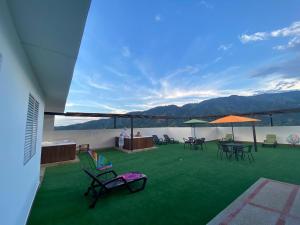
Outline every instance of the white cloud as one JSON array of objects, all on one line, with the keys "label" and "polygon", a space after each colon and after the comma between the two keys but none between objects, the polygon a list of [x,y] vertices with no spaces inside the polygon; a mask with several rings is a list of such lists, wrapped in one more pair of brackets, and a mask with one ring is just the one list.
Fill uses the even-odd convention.
[{"label": "white cloud", "polygon": [[123,46],[121,50],[121,54],[125,57],[128,58],[131,56],[131,52],[128,46]]},{"label": "white cloud", "polygon": [[109,66],[105,66],[104,68],[111,73],[120,77],[129,77],[129,75],[125,73],[121,72],[114,68]]},{"label": "white cloud", "polygon": [[240,36],[240,39],[242,43],[246,43],[250,42],[259,41],[266,40],[269,36],[269,34],[265,32],[257,32],[255,33],[250,35],[244,34]]},{"label": "white cloud", "polygon": [[199,5],[204,6],[206,8],[211,9],[215,7],[210,3],[204,0],[200,0],[202,1],[199,1]]},{"label": "white cloud", "polygon": [[[204,77],[206,74],[199,74],[200,70],[200,65],[195,66],[188,66],[181,68],[179,68],[169,73],[164,77],[160,81],[160,87],[153,91],[151,97],[146,102],[152,102],[151,106],[152,105],[157,105],[162,104],[166,105],[171,104],[177,104],[180,102],[181,105],[186,103],[197,102],[211,98],[225,96],[230,92],[232,93],[232,91],[225,91],[223,87],[233,82],[233,79],[236,79],[235,75],[239,67],[230,67],[221,71],[222,72],[207,74],[206,80],[205,82],[201,82],[200,77]],[[179,82],[175,77],[179,78]],[[217,59],[217,61],[221,59]]]},{"label": "white cloud", "polygon": [[222,90],[215,88],[208,89],[204,90],[199,90],[199,88],[173,88],[169,87],[165,92],[160,92],[155,96],[146,100],[139,104],[130,104],[125,106],[138,108],[140,110],[146,110],[155,107],[159,106],[174,105],[181,106],[185,104],[192,103],[198,103],[205,100],[213,98],[229,96],[234,94],[236,95],[249,96],[257,93],[255,89],[228,90],[226,89]]},{"label": "white cloud", "polygon": [[101,118],[93,117],[71,117],[59,116],[55,116],[55,124],[53,125],[58,126],[65,126],[73,124],[82,123],[94,120],[98,120]]},{"label": "white cloud", "polygon": [[206,98],[215,97],[219,95],[219,93],[215,90],[206,90],[190,89],[184,89],[176,88],[171,91],[165,92],[162,97],[165,99],[176,99],[192,97],[195,98],[201,98],[205,97]]},{"label": "white cloud", "polygon": [[255,68],[254,67],[250,73],[250,76],[263,78],[264,77],[278,75],[283,75],[287,78],[293,78],[297,77],[299,79],[300,75],[299,70],[300,72],[300,66],[299,62],[300,60],[300,56],[299,54],[294,57],[274,58],[269,62],[262,65],[260,65]]},{"label": "white cloud", "polygon": [[114,107],[109,105],[101,104],[99,104],[99,106],[107,110],[108,110],[109,113],[118,113],[122,114],[123,113],[127,113],[128,111],[128,110],[121,108]]},{"label": "white cloud", "polygon": [[216,89],[208,87],[209,88],[205,88],[205,85],[201,84],[194,84],[190,86],[185,86],[183,85],[177,86],[168,80],[164,79],[166,80],[161,80],[161,88],[156,93],[157,97],[156,98],[164,100],[164,101],[169,100],[172,102],[175,100],[176,101],[183,101],[187,103],[190,99],[191,98],[196,99],[194,98],[201,99],[206,98],[204,99],[215,97],[220,95],[219,91]]},{"label": "white cloud", "polygon": [[[96,111],[102,112],[104,111],[110,113],[118,113],[122,112],[123,113],[128,112],[128,111],[121,108],[115,107],[109,104],[105,104],[97,101],[98,100],[90,100],[86,99],[88,100],[84,100],[69,102],[66,104],[67,108],[79,107],[82,108],[92,108]],[[65,111],[73,111],[69,109],[68,109]]]},{"label": "white cloud", "polygon": [[112,89],[110,85],[102,83],[99,83],[94,80],[90,77],[87,77],[87,84],[91,87],[98,89],[105,90],[110,90]]},{"label": "white cloud", "polygon": [[280,29],[272,31],[270,34],[272,37],[282,37],[295,36],[299,36],[300,34],[300,21],[297,21],[293,23],[288,27],[287,27]]},{"label": "white cloud", "polygon": [[168,104],[180,101],[184,104],[191,103],[191,99],[198,102],[204,100],[212,98],[221,97],[232,95],[250,96],[259,93],[274,91],[285,91],[300,90],[300,80],[296,78],[286,78],[282,75],[280,75],[275,77],[275,76],[264,79],[261,80],[252,87],[232,90],[232,89],[209,88],[205,89],[197,87],[193,88],[172,88],[169,86],[165,85],[165,90],[159,97],[165,101],[167,105]]},{"label": "white cloud", "polygon": [[271,76],[261,80],[259,85],[258,92],[270,92],[287,91],[300,90],[300,80],[297,78],[287,78],[283,75],[279,74],[275,74],[277,75]]},{"label": "white cloud", "polygon": [[72,102],[67,102],[66,105],[66,107],[70,108],[76,106],[76,104]]},{"label": "white cloud", "polygon": [[202,101],[201,99],[197,98],[193,99],[193,98],[188,99],[190,100],[186,100],[168,99],[157,99],[152,101],[148,101],[144,103],[138,104],[133,104],[125,105],[131,108],[133,107],[137,109],[132,111],[142,111],[153,108],[161,106],[174,105],[178,106],[182,106],[188,103],[198,103]]},{"label": "white cloud", "polygon": [[84,94],[88,94],[91,92],[88,90],[81,89],[83,90],[79,89],[75,89],[71,88],[69,92],[69,93],[76,94],[80,94],[80,95]]},{"label": "white cloud", "polygon": [[214,61],[214,63],[216,63],[220,61],[221,59],[222,61],[222,57],[217,57]]},{"label": "white cloud", "polygon": [[160,15],[158,14],[156,15],[155,15],[154,19],[156,22],[160,22],[162,19]]},{"label": "white cloud", "polygon": [[233,45],[231,43],[229,44],[221,44],[218,48],[218,50],[221,50],[226,51],[230,49],[230,47],[231,49]]},{"label": "white cloud", "polygon": [[300,45],[300,37],[296,37],[292,38],[286,45],[280,45],[273,47],[274,49],[279,50],[285,50],[291,48],[293,48],[299,45]]},{"label": "white cloud", "polygon": [[291,38],[287,44],[283,45],[275,46],[274,49],[281,50],[287,49],[288,48],[292,48],[300,44],[300,21],[295,21],[297,22],[293,22],[290,26],[268,32],[258,32],[251,34],[244,34],[239,37],[241,42],[245,44],[246,43],[260,41],[267,40],[273,38],[282,38],[289,37]]},{"label": "white cloud", "polygon": [[152,85],[156,85],[157,83],[156,79],[152,78],[155,76],[152,70],[151,70],[149,65],[144,62],[141,61],[137,59],[133,61],[135,62],[134,63],[137,68],[143,77],[144,78],[148,80]]},{"label": "white cloud", "polygon": [[177,69],[173,71],[168,73],[162,80],[170,79],[179,75],[188,74],[188,75],[192,75],[197,73],[201,70],[200,69],[198,65],[192,65],[194,66],[188,65],[186,66],[181,68],[177,68]]}]

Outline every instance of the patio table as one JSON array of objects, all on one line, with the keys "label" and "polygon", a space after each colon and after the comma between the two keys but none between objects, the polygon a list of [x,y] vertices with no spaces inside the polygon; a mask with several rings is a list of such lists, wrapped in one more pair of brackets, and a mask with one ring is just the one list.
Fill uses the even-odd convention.
[{"label": "patio table", "polygon": [[223,144],[225,145],[230,148],[231,148],[232,151],[234,155],[236,160],[238,160],[238,154],[240,150],[241,149],[242,149],[247,146],[249,146],[249,144],[245,144],[233,142],[229,142],[231,143],[227,143]]}]

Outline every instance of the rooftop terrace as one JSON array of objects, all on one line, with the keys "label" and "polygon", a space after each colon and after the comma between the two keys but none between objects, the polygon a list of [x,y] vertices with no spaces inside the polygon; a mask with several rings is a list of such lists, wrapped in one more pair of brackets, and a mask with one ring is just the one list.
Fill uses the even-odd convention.
[{"label": "rooftop terrace", "polygon": [[294,159],[300,158],[300,148],[280,145],[276,148],[263,148],[259,145],[258,153],[254,152],[255,162],[251,164],[247,161],[223,160],[217,159],[217,146],[215,142],[208,142],[206,151],[196,151],[184,149],[182,144],[176,144],[161,146],[153,150],[132,154],[128,154],[111,149],[101,150],[103,154],[113,162],[115,170],[119,173],[130,171],[140,171],[146,174],[149,179],[144,191],[133,194],[129,194],[126,190],[116,192],[101,199],[99,201],[94,209],[89,209],[90,199],[83,195],[89,184],[89,179],[81,169],[81,165],[85,162],[87,155],[83,153],[79,155],[81,163],[69,164],[47,168],[45,176],[34,202],[28,224],[33,225],[41,224],[45,225],[52,224],[62,225],[66,224],[83,225],[104,224],[108,225],[115,224],[145,225],[149,224],[206,224],[261,177],[300,185],[300,172],[299,161]]}]

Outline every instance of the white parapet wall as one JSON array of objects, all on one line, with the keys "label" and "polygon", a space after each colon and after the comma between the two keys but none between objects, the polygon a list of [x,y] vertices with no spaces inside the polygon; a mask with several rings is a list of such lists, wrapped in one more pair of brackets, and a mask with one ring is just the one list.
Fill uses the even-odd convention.
[{"label": "white parapet wall", "polygon": [[[55,131],[44,130],[44,136],[43,140],[46,141],[69,140],[76,142],[78,144],[90,144],[90,148],[100,148],[113,147],[114,145],[115,137],[120,135],[121,129],[96,129],[92,130],[53,130]],[[162,127],[160,128],[134,128],[134,134],[136,134],[139,130],[143,136],[151,136],[155,134],[162,139],[164,134],[168,134],[170,138],[171,137],[183,143],[183,138],[186,138],[192,136],[192,129],[189,127]],[[204,128],[198,128],[202,130],[197,133],[202,137],[204,137],[208,140],[215,140],[217,136],[218,129],[214,127],[206,127]],[[126,132],[130,135],[130,129]]]},{"label": "white parapet wall", "polygon": [[110,147],[114,146],[114,137],[119,135],[120,131],[116,129],[93,129],[89,130],[62,130],[48,131],[44,131],[44,137],[43,141],[52,141],[67,140],[74,141],[77,145],[82,144],[90,144],[91,149],[92,148],[103,148]]},{"label": "white parapet wall", "polygon": [[[269,126],[265,127],[255,127],[257,139],[258,142],[263,142],[267,134],[276,134],[278,143],[283,144],[289,144],[287,141],[287,137],[291,134],[296,134],[300,136],[300,126],[274,126],[272,127]],[[253,134],[252,127],[234,127],[234,130],[235,140],[244,141],[248,141],[252,142],[253,140]],[[226,133],[231,133],[231,127],[218,127],[218,138],[225,136]]]},{"label": "white parapet wall", "polygon": [[[101,148],[114,147],[115,137],[120,135],[121,129],[95,129],[93,130],[58,130],[50,131],[44,130],[44,141],[70,140],[75,142],[78,144],[90,144],[91,148]],[[298,134],[300,137],[300,126],[276,126],[272,127],[256,127],[257,142],[263,142],[267,134],[275,134],[277,137],[278,143],[283,144],[288,144],[286,140],[289,134]],[[184,137],[185,138],[193,135],[193,128],[185,127],[163,127],[159,128],[134,128],[134,134],[139,130],[143,136],[151,136],[155,133],[159,137],[163,137],[163,134],[167,134],[172,137],[182,142]],[[231,127],[198,127],[196,130],[196,137],[205,137],[207,141],[220,139],[226,135],[226,133],[231,133]],[[253,134],[252,127],[234,127],[235,140],[253,142]],[[130,134],[130,129],[128,129],[128,134]]]}]

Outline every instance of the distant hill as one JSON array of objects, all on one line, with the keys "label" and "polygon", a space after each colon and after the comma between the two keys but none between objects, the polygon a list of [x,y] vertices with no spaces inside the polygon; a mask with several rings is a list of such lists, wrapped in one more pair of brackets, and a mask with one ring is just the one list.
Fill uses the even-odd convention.
[{"label": "distant hill", "polygon": [[[223,97],[206,100],[199,103],[187,104],[180,107],[175,105],[161,106],[144,111],[134,112],[130,112],[129,114],[157,115],[180,116],[185,116],[189,117],[198,116],[203,116],[211,114],[218,115],[236,113],[242,113],[266,111],[281,109],[297,108],[300,107],[300,91],[290,91],[292,92],[273,93],[269,93],[250,96],[240,96],[234,95],[227,97]],[[112,128],[113,124],[113,119],[99,119],[99,120],[65,126],[56,127],[56,129],[61,130],[95,129]],[[134,127],[145,127],[176,126],[183,126],[183,121],[177,120],[169,120],[167,125],[167,120],[134,119]],[[300,125],[300,114],[279,114],[273,116],[274,125]],[[130,123],[129,119],[117,119],[117,127],[129,127]],[[258,118],[263,121],[258,125],[265,125],[269,123],[269,118],[265,116]]]}]

